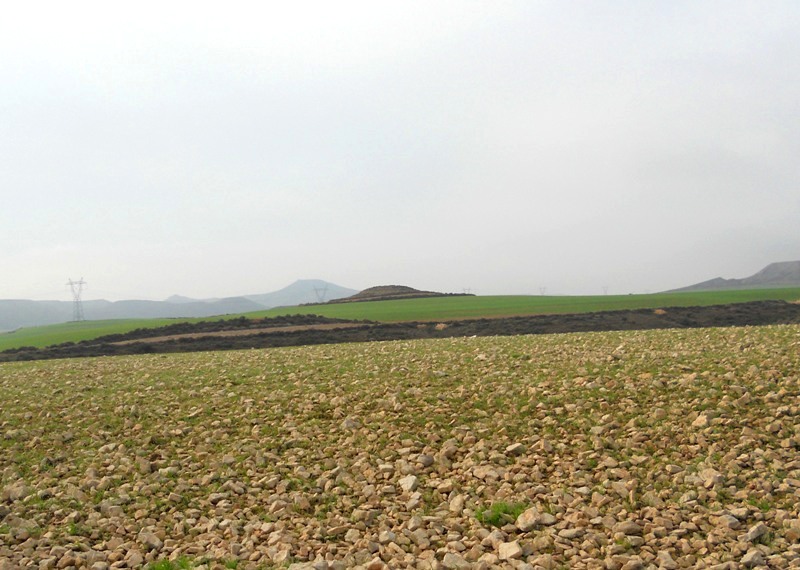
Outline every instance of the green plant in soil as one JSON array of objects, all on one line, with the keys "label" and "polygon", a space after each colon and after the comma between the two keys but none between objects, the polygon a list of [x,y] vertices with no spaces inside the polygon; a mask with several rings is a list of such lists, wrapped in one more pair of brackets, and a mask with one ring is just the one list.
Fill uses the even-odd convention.
[{"label": "green plant in soil", "polygon": [[480,509],[476,512],[476,517],[479,522],[486,525],[499,527],[514,522],[521,513],[525,511],[529,506],[525,503],[510,503],[503,501],[499,501],[491,504],[488,508]]}]

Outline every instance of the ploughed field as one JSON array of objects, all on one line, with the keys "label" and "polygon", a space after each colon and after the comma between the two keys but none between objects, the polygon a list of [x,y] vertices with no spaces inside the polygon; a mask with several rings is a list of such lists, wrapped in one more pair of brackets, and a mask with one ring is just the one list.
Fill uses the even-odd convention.
[{"label": "ploughed field", "polygon": [[294,568],[787,568],[800,565],[800,325],[761,327],[613,332],[526,336],[432,339],[206,353],[134,356],[0,364],[0,568],[117,568],[121,567]]}]

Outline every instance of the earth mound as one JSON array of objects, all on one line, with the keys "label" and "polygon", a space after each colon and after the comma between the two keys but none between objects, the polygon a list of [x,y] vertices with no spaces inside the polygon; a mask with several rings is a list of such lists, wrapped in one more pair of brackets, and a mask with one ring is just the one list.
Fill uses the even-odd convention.
[{"label": "earth mound", "polygon": [[391,300],[417,298],[455,296],[464,296],[468,294],[443,293],[439,292],[417,290],[411,287],[398,285],[384,285],[371,287],[349,297],[329,301],[330,304],[336,303],[359,302],[386,300]]}]

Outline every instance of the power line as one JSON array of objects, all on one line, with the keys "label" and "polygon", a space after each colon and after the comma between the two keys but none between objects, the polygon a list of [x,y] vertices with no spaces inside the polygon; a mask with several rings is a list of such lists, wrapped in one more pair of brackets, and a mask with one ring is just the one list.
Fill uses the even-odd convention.
[{"label": "power line", "polygon": [[79,281],[74,281],[70,278],[67,283],[71,289],[73,297],[73,321],[77,322],[85,320],[81,296],[84,288],[87,284],[82,277]]}]

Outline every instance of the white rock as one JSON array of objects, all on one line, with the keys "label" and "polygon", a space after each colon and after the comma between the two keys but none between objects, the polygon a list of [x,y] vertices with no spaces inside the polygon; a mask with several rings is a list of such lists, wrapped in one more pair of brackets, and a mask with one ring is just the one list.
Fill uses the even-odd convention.
[{"label": "white rock", "polygon": [[544,526],[550,526],[556,524],[557,518],[553,515],[549,513],[541,513],[538,518],[538,523]]},{"label": "white rock", "polygon": [[399,480],[398,482],[403,491],[407,492],[411,492],[417,489],[418,485],[418,478],[413,475],[407,475]]},{"label": "white rock", "polygon": [[668,551],[659,551],[657,557],[659,568],[663,568],[667,570],[674,570],[678,568],[678,565],[671,555]]},{"label": "white rock", "polygon": [[352,528],[345,533],[344,539],[348,542],[353,543],[358,541],[361,537],[361,533],[358,529]]},{"label": "white rock", "polygon": [[756,566],[760,566],[765,564],[765,560],[763,555],[758,549],[752,548],[746,553],[741,560],[742,565],[747,568],[751,568]]},{"label": "white rock", "polygon": [[163,541],[157,536],[153,533],[144,530],[139,533],[138,538],[140,542],[150,550],[154,550],[159,551],[163,546]]},{"label": "white rock", "polygon": [[465,503],[465,497],[462,495],[457,495],[449,502],[449,508],[450,512],[454,513],[459,514],[463,511]]},{"label": "white rock", "polygon": [[445,555],[442,561],[442,566],[447,569],[465,570],[471,568],[472,568],[472,564],[464,559],[464,558],[457,554],[448,552]]},{"label": "white rock", "polygon": [[539,522],[540,513],[538,511],[535,507],[531,507],[519,515],[514,523],[521,532],[528,532],[534,528]]},{"label": "white rock", "polygon": [[748,542],[752,542],[756,540],[768,532],[768,527],[763,523],[760,522],[750,528],[744,537],[744,540]]},{"label": "white rock", "polygon": [[636,523],[628,520],[629,521],[623,521],[614,526],[614,532],[620,532],[628,536],[632,536],[641,535],[643,531],[642,527]]},{"label": "white rock", "polygon": [[741,527],[741,523],[738,518],[734,516],[729,514],[724,515],[720,516],[719,521],[720,525],[725,526],[731,529],[737,529]]},{"label": "white rock", "polygon": [[505,542],[500,544],[498,548],[498,552],[500,560],[510,560],[517,559],[522,557],[523,551],[518,541],[514,541],[512,542]]}]

